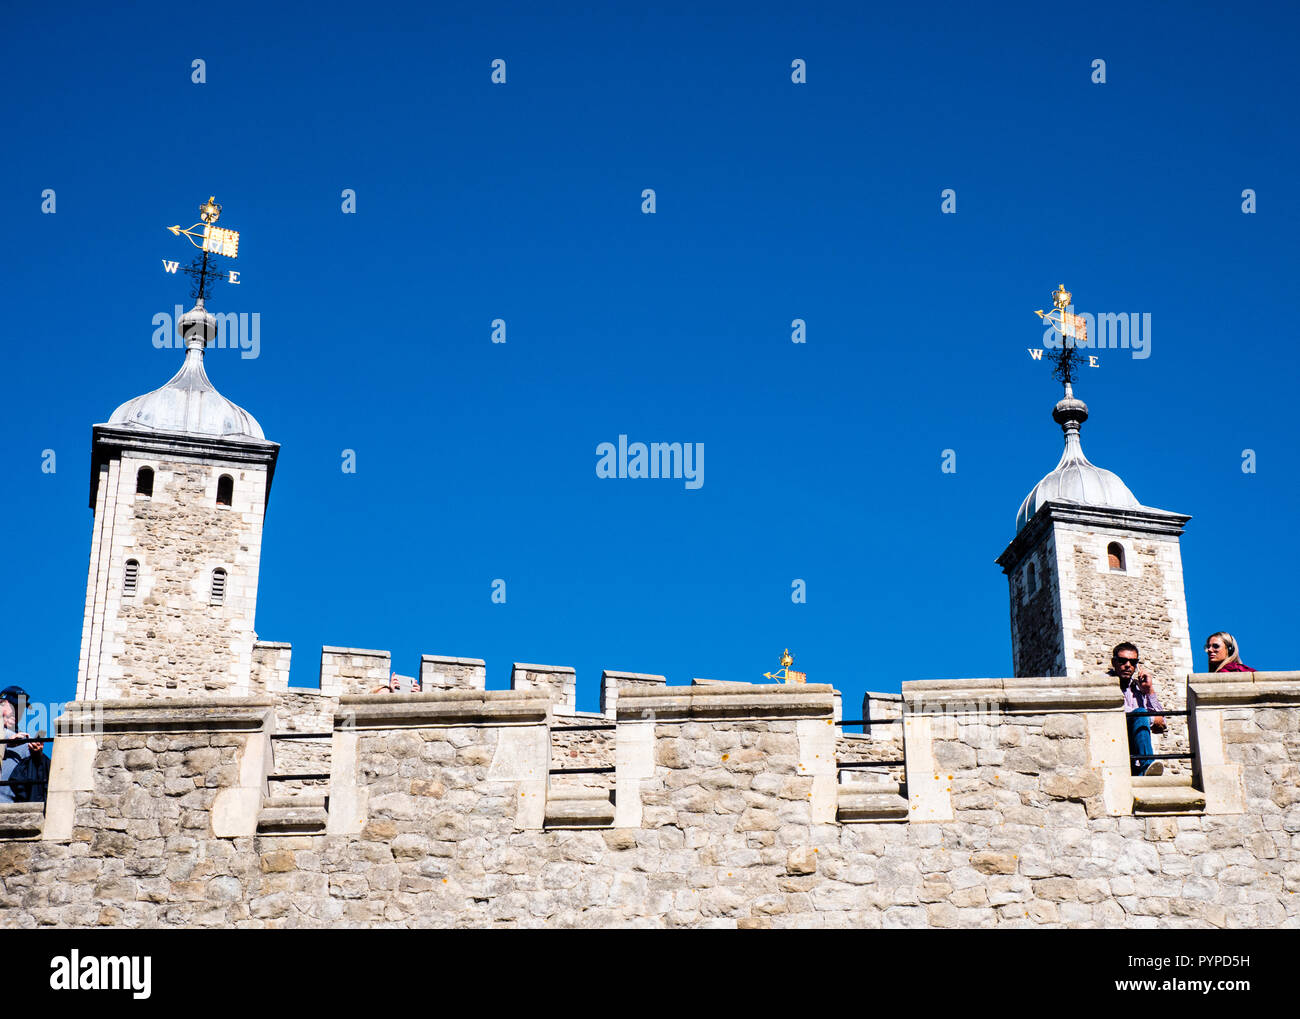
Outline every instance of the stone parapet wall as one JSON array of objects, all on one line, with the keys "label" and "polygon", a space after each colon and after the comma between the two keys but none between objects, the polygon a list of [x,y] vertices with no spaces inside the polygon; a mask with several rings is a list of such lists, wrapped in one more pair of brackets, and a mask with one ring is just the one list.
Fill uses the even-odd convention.
[{"label": "stone parapet wall", "polygon": [[252,667],[250,677],[250,693],[256,694],[287,689],[289,684],[292,650],[292,645],[288,643],[264,641],[254,642],[252,656]]},{"label": "stone parapet wall", "polygon": [[576,673],[572,667],[514,663],[511,677],[511,689],[518,691],[532,690],[545,691],[549,696],[553,713],[571,715],[576,714]]},{"label": "stone parapet wall", "polygon": [[486,668],[484,660],[428,655],[422,655],[419,675],[422,690],[429,691],[440,689],[472,689],[483,690],[486,685]]},{"label": "stone parapet wall", "polygon": [[253,818],[260,793],[266,730],[272,705],[267,699],[250,699],[117,701],[108,706],[74,702],[59,723],[45,822],[46,841],[0,844],[0,916],[5,927],[42,925],[140,927],[227,926],[245,921],[250,916],[245,891],[257,861],[251,825],[239,823]]},{"label": "stone parapet wall", "polygon": [[[74,704],[55,744],[50,800],[41,836],[0,835],[0,922],[7,926],[690,926],[759,927],[1300,926],[1300,673],[1261,673],[1191,679],[1198,808],[1141,814],[1165,801],[1129,778],[1123,714],[1110,683],[1055,678],[945,681],[904,685],[906,779],[897,815],[865,813],[875,821],[842,822],[848,786],[837,780],[839,737],[831,687],[727,684],[621,691],[614,737],[615,802],[550,781],[557,727],[549,689],[342,696],[333,717],[328,820],[318,834],[258,835],[274,700],[118,702],[107,709],[99,729],[81,733],[71,722],[93,717],[94,705]],[[19,810],[0,811],[0,833],[24,830]]]},{"label": "stone parapet wall", "polygon": [[386,651],[326,646],[322,648],[320,670],[320,689],[322,693],[334,696],[368,694],[378,686],[388,684],[391,674],[391,654]]},{"label": "stone parapet wall", "polygon": [[605,670],[602,674],[599,697],[600,713],[611,719],[616,716],[619,689],[642,688],[658,688],[666,685],[666,677],[661,675],[636,673]]}]

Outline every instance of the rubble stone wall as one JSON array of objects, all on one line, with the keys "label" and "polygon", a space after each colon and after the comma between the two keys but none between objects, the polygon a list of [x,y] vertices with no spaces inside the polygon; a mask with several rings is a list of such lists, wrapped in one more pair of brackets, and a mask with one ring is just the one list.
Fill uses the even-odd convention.
[{"label": "rubble stone wall", "polygon": [[[43,833],[36,837],[14,835],[18,804],[0,812],[0,922],[5,926],[394,926],[987,927],[1092,926],[1300,927],[1300,673],[1192,677],[1193,743],[1203,808],[1141,816],[1128,773],[1122,715],[1110,684],[1039,678],[904,684],[907,774],[900,818],[883,823],[837,821],[837,735],[831,688],[728,685],[622,690],[618,704],[614,826],[547,828],[554,713],[546,690],[455,690],[413,695],[343,696],[335,715],[327,828],[315,834],[255,835],[274,701],[125,702],[108,708],[101,732],[78,734],[61,724]],[[72,705],[72,716],[90,716],[93,705]]]}]

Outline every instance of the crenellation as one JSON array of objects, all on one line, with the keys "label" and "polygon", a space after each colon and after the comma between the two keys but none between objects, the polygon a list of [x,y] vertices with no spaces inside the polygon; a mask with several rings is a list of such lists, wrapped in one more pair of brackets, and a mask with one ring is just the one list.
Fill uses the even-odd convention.
[{"label": "crenellation", "polygon": [[[76,700],[58,722],[47,803],[0,805],[0,919],[8,926],[490,926],[817,927],[1300,926],[1300,673],[1193,675],[1179,540],[1188,517],[1139,505],[1117,476],[1086,462],[1077,435],[1087,409],[1070,395],[1053,412],[1067,439],[1061,463],[1022,504],[1016,535],[998,560],[1008,578],[1014,676],[905,682],[899,694],[869,692],[862,706],[863,732],[845,732],[840,692],[825,684],[740,683],[701,678],[673,687],[661,675],[603,671],[598,712],[578,711],[574,668],[514,662],[508,690],[487,690],[484,660],[422,654],[419,693],[391,693],[389,651],[323,646],[316,687],[290,687],[292,645],[259,640],[254,628],[263,526],[278,450],[252,418],[213,390],[202,369],[206,312],[187,314],[184,379],[125,404],[92,434],[92,536]],[[1167,707],[1188,706],[1157,750],[1187,748],[1190,767],[1132,776],[1122,694],[1107,670],[1112,644],[1135,641]],[[153,471],[151,491],[136,491],[140,468]]]},{"label": "crenellation", "polygon": [[602,674],[599,697],[600,711],[607,719],[616,717],[618,693],[620,689],[635,688],[661,687],[666,685],[666,676],[605,670]]},{"label": "crenellation", "polygon": [[486,666],[482,659],[461,658],[431,655],[422,655],[419,674],[421,688],[426,691],[438,689],[472,689],[483,690],[486,686]]},{"label": "crenellation", "polygon": [[511,690],[543,690],[548,692],[554,713],[570,715],[576,714],[576,673],[572,667],[514,663],[511,676]]},{"label": "crenellation", "polygon": [[334,696],[368,694],[376,687],[388,684],[392,672],[390,652],[366,649],[324,646],[321,651],[320,668],[320,689],[323,694]]}]

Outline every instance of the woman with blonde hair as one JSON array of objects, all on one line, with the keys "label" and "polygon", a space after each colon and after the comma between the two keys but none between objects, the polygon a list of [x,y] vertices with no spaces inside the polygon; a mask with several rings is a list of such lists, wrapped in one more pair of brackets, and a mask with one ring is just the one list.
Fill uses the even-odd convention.
[{"label": "woman with blonde hair", "polygon": [[1255,672],[1255,670],[1244,665],[1240,660],[1237,642],[1233,636],[1225,632],[1216,632],[1206,639],[1205,648],[1210,672]]}]

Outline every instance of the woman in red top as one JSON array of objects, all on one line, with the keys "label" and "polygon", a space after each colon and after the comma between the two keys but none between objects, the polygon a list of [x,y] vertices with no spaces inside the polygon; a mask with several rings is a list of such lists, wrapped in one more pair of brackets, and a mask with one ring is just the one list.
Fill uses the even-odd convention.
[{"label": "woman in red top", "polygon": [[1217,632],[1206,639],[1205,646],[1210,672],[1253,672],[1257,671],[1244,665],[1240,659],[1236,639],[1226,632]]}]

